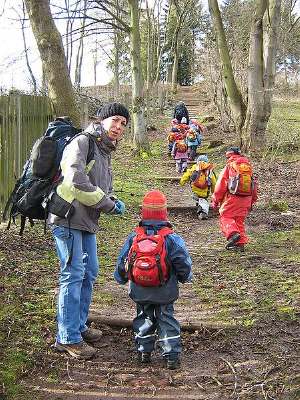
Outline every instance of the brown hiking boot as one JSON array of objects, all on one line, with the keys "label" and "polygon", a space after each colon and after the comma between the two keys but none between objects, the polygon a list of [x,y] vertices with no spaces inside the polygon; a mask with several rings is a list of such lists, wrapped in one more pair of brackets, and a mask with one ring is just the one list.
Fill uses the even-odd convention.
[{"label": "brown hiking boot", "polygon": [[54,345],[54,347],[57,351],[62,352],[66,352],[70,355],[75,358],[82,359],[89,359],[93,357],[96,353],[96,349],[93,348],[83,341],[80,341],[82,342],[71,344],[63,344],[56,342]]},{"label": "brown hiking boot", "polygon": [[89,328],[85,331],[80,333],[83,339],[83,340],[89,343],[93,343],[98,341],[101,339],[102,335],[102,331],[97,329]]}]

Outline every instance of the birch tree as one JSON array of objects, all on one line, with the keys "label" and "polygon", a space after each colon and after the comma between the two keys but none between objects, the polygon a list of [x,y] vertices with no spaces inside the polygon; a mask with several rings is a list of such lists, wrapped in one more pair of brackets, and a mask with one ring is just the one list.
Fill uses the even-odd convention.
[{"label": "birch tree", "polygon": [[54,23],[50,9],[49,0],[25,0],[25,2],[31,25],[37,44],[46,78],[50,98],[56,115],[68,115],[72,119],[73,123],[79,125],[80,121],[80,113],[76,104],[74,92],[69,74],[61,36],[58,31]]}]

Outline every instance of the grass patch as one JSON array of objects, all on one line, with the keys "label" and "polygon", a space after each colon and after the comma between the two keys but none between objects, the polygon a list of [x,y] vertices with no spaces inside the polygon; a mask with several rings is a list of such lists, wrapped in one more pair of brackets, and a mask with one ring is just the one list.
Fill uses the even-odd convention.
[{"label": "grass patch", "polygon": [[300,122],[300,102],[293,100],[282,102],[284,101],[273,101],[273,107],[267,130],[267,154],[273,158],[280,156],[284,156],[284,158],[289,160],[298,159],[300,154],[300,132],[299,128]]},{"label": "grass patch", "polygon": [[295,320],[300,317],[297,311],[297,300],[300,294],[300,282],[297,274],[292,274],[283,267],[291,261],[295,262],[296,255],[294,249],[299,248],[300,240],[299,230],[265,233],[254,237],[249,249],[249,254],[255,254],[255,258],[230,253],[225,253],[218,257],[217,268],[217,273],[212,273],[213,269],[211,265],[207,265],[201,274],[201,279],[194,283],[195,291],[207,309],[213,306],[216,311],[212,319],[213,321],[226,324],[239,324],[246,327],[250,327],[263,318],[272,316],[274,319]]},{"label": "grass patch", "polygon": [[3,398],[13,399],[22,397],[22,388],[18,383],[21,375],[34,364],[36,357],[48,347],[47,340],[54,328],[55,309],[52,305],[50,292],[55,284],[55,270],[53,262],[54,254],[44,243],[41,247],[41,242],[45,242],[51,236],[43,237],[42,226],[35,226],[30,232],[25,233],[24,238],[19,238],[17,228],[7,233],[0,231],[3,248],[0,255],[1,263],[1,287],[0,298],[2,306],[0,312],[1,339],[0,350],[0,379]]}]

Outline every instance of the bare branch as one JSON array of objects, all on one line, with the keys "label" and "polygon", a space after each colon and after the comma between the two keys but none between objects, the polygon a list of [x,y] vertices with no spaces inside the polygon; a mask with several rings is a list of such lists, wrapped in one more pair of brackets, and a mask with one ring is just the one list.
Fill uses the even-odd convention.
[{"label": "bare branch", "polygon": [[[105,11],[110,15],[118,22],[122,25],[125,31],[129,33],[130,31],[130,26],[121,19],[118,15],[108,8],[103,4],[104,2],[100,0],[96,0],[95,2]],[[118,28],[117,25],[116,28]]]}]

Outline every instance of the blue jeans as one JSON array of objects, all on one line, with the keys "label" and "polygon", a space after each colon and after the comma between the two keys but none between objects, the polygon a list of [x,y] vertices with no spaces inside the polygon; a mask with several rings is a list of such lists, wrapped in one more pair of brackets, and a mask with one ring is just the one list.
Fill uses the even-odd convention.
[{"label": "blue jeans", "polygon": [[58,330],[57,337],[58,342],[64,344],[70,344],[82,341],[81,333],[88,329],[86,325],[91,301],[93,286],[99,271],[99,264],[97,254],[96,234],[60,226],[53,226],[52,231],[56,244],[57,253],[60,260],[60,275],[59,282],[60,288],[58,300],[57,315]]},{"label": "blue jeans", "polygon": [[181,343],[179,322],[174,318],[174,309],[173,302],[169,304],[159,305],[149,304],[145,305],[137,304],[137,315],[133,322],[133,328],[135,335],[135,339],[136,347],[139,352],[152,352],[154,348],[157,336],[158,336],[157,342],[161,350],[163,356],[171,356],[180,353],[182,348]]}]

